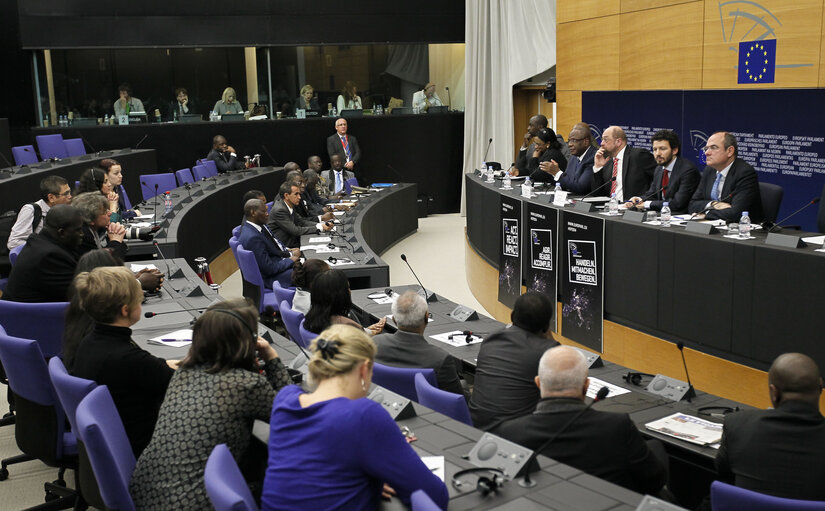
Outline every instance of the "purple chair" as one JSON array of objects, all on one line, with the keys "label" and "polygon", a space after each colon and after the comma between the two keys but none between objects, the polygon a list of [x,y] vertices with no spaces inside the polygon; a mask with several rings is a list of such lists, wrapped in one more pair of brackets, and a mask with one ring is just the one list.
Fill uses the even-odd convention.
[{"label": "purple chair", "polygon": [[238,225],[232,229],[232,236],[238,239],[241,231],[242,225]]},{"label": "purple chair", "polygon": [[279,304],[283,301],[287,301],[292,308],[293,299],[295,294],[295,288],[283,288],[277,280],[273,282],[273,291],[275,295],[276,299]]},{"label": "purple chair", "polygon": [[185,168],[175,171],[175,175],[179,186],[182,186],[187,183],[193,183],[195,180],[191,171],[189,168]]},{"label": "purple chair", "polygon": [[207,493],[216,511],[257,511],[258,508],[232,454],[225,444],[219,444],[214,448],[207,461],[204,472],[204,481]]},{"label": "purple chair", "polygon": [[125,189],[123,185],[119,185],[118,192],[118,193],[123,200],[126,210],[131,210],[133,209],[132,204]]},{"label": "purple chair", "polygon": [[46,359],[62,354],[62,343],[66,309],[68,308],[68,302],[36,303],[25,303],[0,300],[0,323],[8,334],[12,336],[35,340]]},{"label": "purple chair", "polygon": [[309,331],[305,327],[305,319],[302,319],[299,325],[299,330],[303,345],[304,348],[308,348],[313,340],[320,335]]},{"label": "purple chair", "polygon": [[12,153],[16,165],[25,165],[38,163],[39,160],[34,148],[32,145],[26,145],[22,146],[18,146],[12,147]]},{"label": "purple chair", "polygon": [[258,266],[253,253],[245,249],[239,244],[236,249],[235,254],[242,275],[243,283],[243,296],[252,300],[258,307],[260,313],[264,312],[267,306],[271,306],[277,310],[278,305],[274,293],[266,288]]},{"label": "purple chair", "polygon": [[208,170],[205,165],[197,165],[192,168],[192,172],[194,180],[199,181],[207,178],[211,176]]},{"label": "purple chair", "polygon": [[25,242],[10,250],[9,255],[9,256],[10,263],[13,267],[19,255],[25,245]]},{"label": "purple chair", "polygon": [[280,313],[288,334],[293,342],[300,346],[305,348],[307,347],[303,341],[299,327],[304,318],[302,313],[292,310],[290,304],[286,301],[281,301],[279,304]]},{"label": "purple chair", "polygon": [[78,156],[82,156],[87,154],[83,140],[80,138],[76,138],[72,139],[67,139],[63,140],[66,151],[68,157]]},{"label": "purple chair", "polygon": [[219,172],[216,164],[214,160],[204,159],[201,164],[207,169],[207,177],[217,176]]},{"label": "purple chair", "polygon": [[274,203],[274,201],[271,201],[266,203],[267,208],[267,212],[271,212],[271,209]]},{"label": "purple chair", "polygon": [[358,182],[356,178],[354,176],[353,178],[347,179],[344,183],[344,191],[347,195],[352,193],[352,187],[354,186],[358,186]]},{"label": "purple chair", "polygon": [[388,366],[375,362],[373,369],[373,382],[380,386],[414,401],[418,402],[418,397],[415,382],[415,375],[421,373],[431,385],[437,386],[434,370],[430,368],[401,368]]},{"label": "purple chair", "polygon": [[120,417],[107,387],[99,386],[90,392],[79,404],[76,415],[76,420],[78,427],[77,434],[84,445],[95,475],[103,502],[108,509],[123,511],[135,511],[135,506],[128,490],[130,480],[136,464],[135,458]]},{"label": "purple chair", "polygon": [[737,511],[745,509],[749,511],[825,511],[825,502],[819,501],[798,500],[771,496],[733,486],[720,481],[714,481],[711,486],[711,506],[713,511]]},{"label": "purple chair", "polygon": [[424,490],[417,490],[411,494],[411,507],[412,511],[442,511],[440,507],[432,500]]},{"label": "purple chair", "polygon": [[[240,244],[239,240],[235,237],[234,236],[229,239],[228,243],[236,260],[236,264],[237,262],[237,248]],[[240,270],[240,265],[238,265],[238,266]]]},{"label": "purple chair", "polygon": [[175,175],[171,173],[161,173],[159,174],[154,174],[140,175],[139,178],[142,185],[143,199],[147,200],[151,199],[157,195],[161,195],[168,191],[175,189],[177,186]]},{"label": "purple chair", "polygon": [[44,160],[52,158],[65,158],[69,156],[66,149],[62,135],[58,134],[51,135],[40,135],[35,137],[37,146],[41,157]]},{"label": "purple chair", "polygon": [[473,426],[467,403],[464,396],[441,390],[428,382],[422,373],[417,373],[414,378],[415,387],[420,404],[470,426]]}]

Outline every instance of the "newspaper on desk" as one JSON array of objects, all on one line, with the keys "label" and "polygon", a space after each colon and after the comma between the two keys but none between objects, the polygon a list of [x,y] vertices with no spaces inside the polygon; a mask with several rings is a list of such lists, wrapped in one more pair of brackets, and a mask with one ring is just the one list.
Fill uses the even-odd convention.
[{"label": "newspaper on desk", "polygon": [[473,333],[471,341],[467,341],[465,336],[462,330],[457,330],[455,331],[447,332],[440,334],[428,336],[432,339],[456,347],[466,346],[482,342],[483,338],[479,335]]},{"label": "newspaper on desk", "polygon": [[722,434],[723,425],[718,423],[709,421],[683,413],[678,412],[671,415],[655,421],[645,424],[646,428],[666,435],[692,443],[704,446],[709,446],[718,449]]}]

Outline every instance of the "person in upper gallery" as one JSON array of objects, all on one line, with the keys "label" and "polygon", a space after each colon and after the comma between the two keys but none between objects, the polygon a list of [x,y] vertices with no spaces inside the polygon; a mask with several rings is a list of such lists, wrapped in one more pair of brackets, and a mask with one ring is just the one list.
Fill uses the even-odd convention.
[{"label": "person in upper gallery", "polygon": [[30,235],[11,271],[6,289],[1,296],[3,300],[34,303],[67,301],[68,290],[73,278],[78,259],[77,251],[83,239],[83,220],[78,210],[69,204],[58,204],[51,208],[43,223],[42,232]]},{"label": "person in upper gallery", "polygon": [[[539,130],[548,127],[548,118],[540,113],[530,118],[527,130],[525,133],[523,143],[516,158],[515,166],[510,173],[513,176],[526,175],[528,158],[534,153],[534,139]],[[570,160],[570,152],[561,135],[557,134],[557,139],[560,144],[560,149],[566,160]]]},{"label": "person in upper gallery", "polygon": [[194,103],[190,101],[187,89],[182,87],[175,90],[175,100],[171,102],[169,110],[170,112],[169,116],[171,121],[172,120],[178,119],[185,115],[196,114],[197,112]]},{"label": "person in upper gallery", "polygon": [[214,161],[219,173],[225,173],[234,170],[240,170],[244,168],[244,163],[238,160],[238,157],[234,147],[228,145],[226,139],[221,135],[216,135],[213,139],[213,143],[212,148],[208,154],[207,159]]},{"label": "person in upper gallery", "polygon": [[768,372],[768,387],[772,408],[765,410],[746,410],[725,415],[721,444],[716,456],[716,465],[719,479],[742,488],[783,498],[820,501],[825,500],[825,490],[821,476],[825,471],[825,419],[818,408],[823,384],[818,366],[810,356],[799,353],[785,353],[775,359]]},{"label": "person in upper gallery", "polygon": [[295,108],[299,109],[320,111],[318,100],[314,95],[314,89],[312,85],[306,84],[300,89],[300,95],[297,99]]},{"label": "person in upper gallery", "polygon": [[[311,295],[311,304],[309,312],[305,315],[305,328],[311,332],[320,332],[326,329],[331,325],[342,324],[362,328],[362,325],[353,308],[349,283],[345,274],[339,270],[331,269],[318,275],[313,283],[313,291]],[[365,332],[373,336],[382,333],[386,321],[385,317],[379,321],[364,328]]]},{"label": "person in upper gallery", "polygon": [[238,239],[243,248],[252,252],[255,258],[266,288],[272,289],[273,282],[277,280],[282,287],[290,287],[292,283],[292,266],[300,257],[300,252],[298,248],[289,249],[273,236],[266,224],[269,216],[265,203],[258,199],[250,199],[245,203],[244,210],[245,220],[241,227]]},{"label": "person in upper gallery", "polygon": [[533,411],[540,397],[538,389],[534,386],[534,377],[538,361],[546,350],[559,344],[552,336],[551,323],[554,317],[555,304],[544,294],[530,290],[516,300],[511,316],[512,324],[490,335],[481,343],[477,360],[475,384],[469,403],[473,423],[478,429],[491,430],[504,420],[529,414]]},{"label": "person in upper gallery", "polygon": [[366,398],[372,379],[372,370],[376,349],[372,340],[359,329],[343,325],[335,325],[323,331],[310,345],[309,377],[315,389],[307,394],[298,386],[287,386],[279,392],[274,401],[270,420],[269,459],[262,494],[262,510],[288,509],[293,510],[363,510],[379,508],[381,499],[396,495],[408,506],[412,492],[421,489],[442,509],[447,509],[449,496],[446,486],[424,463],[408,443],[398,426],[380,404]]},{"label": "person in upper gallery", "polygon": [[14,225],[12,226],[7,243],[7,248],[10,250],[24,244],[31,234],[41,232],[44,224],[43,220],[51,208],[59,204],[70,204],[72,197],[72,192],[66,180],[62,177],[53,175],[43,178],[39,185],[41,198],[35,202],[21,207]]},{"label": "person in upper gallery", "polygon": [[[604,186],[601,190],[605,195],[610,196],[615,192],[618,202],[624,202],[627,198],[643,195],[649,188],[652,181],[656,166],[656,161],[653,156],[648,150],[629,146],[624,130],[618,126],[609,126],[602,134],[601,148],[594,153],[593,180],[593,189]],[[616,181],[609,184],[614,176]]]},{"label": "person in upper gallery", "polygon": [[98,192],[87,192],[79,194],[73,201],[73,205],[79,212],[83,220],[83,239],[78,249],[78,256],[97,248],[109,248],[115,256],[124,261],[128,248],[124,242],[126,231],[122,224],[110,221],[110,214],[106,198]]},{"label": "person in upper gallery", "polygon": [[428,82],[421,91],[416,91],[413,96],[412,103],[413,108],[419,112],[424,113],[428,111],[429,107],[434,106],[443,106],[443,103],[436,92],[436,86],[433,82]]},{"label": "person in upper gallery", "polygon": [[300,247],[300,236],[306,234],[315,234],[332,230],[332,222],[314,222],[309,219],[301,217],[295,210],[301,200],[300,186],[289,182],[284,182],[279,189],[279,197],[274,203],[270,212],[268,226],[273,235],[286,247]]},{"label": "person in upper gallery", "polygon": [[687,212],[689,202],[699,182],[700,176],[698,171],[694,165],[684,158],[679,158],[680,146],[680,141],[676,133],[670,130],[660,130],[653,135],[652,139],[653,154],[658,164],[650,188],[643,197],[633,196],[626,203],[626,208],[648,209],[660,211],[665,201],[669,202],[669,207],[674,214]]},{"label": "person in upper gallery", "polygon": [[406,291],[392,303],[392,317],[397,329],[395,333],[384,333],[375,336],[374,340],[378,349],[376,361],[382,364],[395,367],[430,368],[434,370],[438,386],[441,390],[468,397],[461,383],[459,375],[459,362],[444,350],[428,342],[423,335],[429,321],[429,314],[427,302],[422,296],[413,291]]},{"label": "person in upper gallery", "polygon": [[119,194],[115,192],[109,180],[105,170],[98,168],[89,168],[82,173],[78,181],[78,185],[74,195],[78,196],[83,193],[96,192],[104,196],[107,200],[110,220],[114,222],[118,222],[122,219],[119,212],[120,206],[120,199]]},{"label": "person in upper gallery", "polygon": [[360,162],[361,156],[360,147],[356,138],[352,135],[348,133],[348,124],[346,118],[338,118],[335,123],[336,133],[327,138],[327,150],[331,161],[333,155],[338,155],[342,158],[344,162],[343,166],[349,171],[354,172],[356,165]]},{"label": "person in upper gallery", "polygon": [[222,94],[222,98],[215,103],[213,110],[217,115],[232,114],[244,114],[244,109],[238,101],[235,90],[231,87],[227,87]]},{"label": "person in upper gallery", "polygon": [[721,219],[727,222],[738,222],[744,211],[748,211],[752,222],[757,223],[763,221],[763,213],[757,175],[753,167],[738,156],[738,145],[735,136],[727,132],[716,132],[708,138],[704,151],[707,165],[703,172],[700,182],[690,201],[689,213],[697,213],[697,219],[705,218],[710,220]]},{"label": "person in upper gallery", "polygon": [[662,445],[656,441],[646,442],[627,414],[598,411],[592,408],[585,410],[585,397],[589,382],[586,359],[579,351],[567,346],[557,346],[546,351],[540,359],[535,384],[540,390],[541,398],[533,413],[504,422],[496,431],[497,435],[531,449],[538,449],[556,434],[555,440],[542,450],[541,454],[590,474],[643,494],[657,494],[667,480],[666,464],[667,456]]},{"label": "person in upper gallery", "polygon": [[[127,219],[142,215],[138,209],[128,209],[124,200],[125,190],[122,185],[123,177],[121,164],[117,161],[113,159],[105,159],[100,162],[101,168],[105,171],[107,181],[112,192],[116,192],[118,199],[118,208],[116,212],[119,217]],[[117,221],[115,218],[113,221]]]},{"label": "person in upper gallery", "polygon": [[350,110],[355,109],[359,110],[363,108],[360,96],[358,96],[356,84],[352,81],[347,81],[337,99],[337,110],[340,115],[343,110]]},{"label": "person in upper gallery", "polygon": [[550,128],[543,128],[537,131],[533,146],[534,150],[532,154],[528,159],[526,174],[535,182],[545,182],[554,180],[553,175],[549,172],[543,171],[540,167],[540,163],[545,162],[553,162],[559,170],[564,171],[567,166],[567,160],[561,152],[561,145],[557,140],[555,132]]},{"label": "person in upper gallery", "polygon": [[581,122],[576,124],[571,131],[568,139],[567,146],[571,155],[568,161],[567,167],[563,172],[555,161],[544,161],[539,163],[540,170],[553,176],[556,182],[561,184],[562,189],[577,194],[585,194],[590,193],[593,179],[593,161],[596,150],[589,124]]},{"label": "person in upper gallery", "polygon": [[143,296],[140,286],[131,271],[124,267],[98,267],[91,271],[78,274],[74,283],[80,298],[81,306],[95,321],[94,330],[82,340],[76,352],[72,374],[78,377],[93,380],[99,385],[107,385],[117,408],[134,454],[137,459],[150,440],[167,387],[177,365],[177,361],[166,360],[152,355],[139,347],[131,338],[132,331],[130,327],[141,319],[141,303]]},{"label": "person in upper gallery", "polygon": [[299,312],[305,315],[308,313],[311,307],[311,298],[312,286],[318,275],[329,270],[330,266],[327,262],[320,259],[308,259],[303,263],[296,261],[293,267],[292,278],[292,284],[295,288],[295,293],[292,304],[292,310]]},{"label": "person in upper gallery", "polygon": [[128,115],[133,112],[138,112],[145,113],[145,109],[141,100],[131,96],[132,92],[130,86],[124,83],[119,86],[118,89],[119,98],[114,103],[113,107],[115,116]]},{"label": "person in upper gallery", "polygon": [[346,193],[344,182],[355,177],[354,173],[346,169],[344,163],[345,159],[341,155],[335,154],[330,157],[331,170],[324,170],[321,174],[322,179],[328,183],[328,189],[331,194],[342,195]]}]

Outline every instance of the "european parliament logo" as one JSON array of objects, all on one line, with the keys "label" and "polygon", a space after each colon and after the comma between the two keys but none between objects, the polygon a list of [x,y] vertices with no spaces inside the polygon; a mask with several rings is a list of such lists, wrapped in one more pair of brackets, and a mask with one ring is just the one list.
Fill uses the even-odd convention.
[{"label": "european parliament logo", "polygon": [[738,80],[738,84],[751,83],[775,83],[776,53],[776,39],[766,40],[742,42],[739,45]]}]

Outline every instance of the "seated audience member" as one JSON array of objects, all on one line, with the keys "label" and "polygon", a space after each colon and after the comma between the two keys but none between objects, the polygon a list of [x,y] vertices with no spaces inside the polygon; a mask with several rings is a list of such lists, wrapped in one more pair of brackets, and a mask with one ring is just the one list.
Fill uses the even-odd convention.
[{"label": "seated audience member", "polygon": [[379,509],[382,495],[396,495],[408,506],[411,493],[421,488],[442,509],[446,509],[449,496],[444,483],[428,469],[400,432],[398,426],[379,404],[366,398],[371,382],[373,365],[376,349],[372,340],[359,329],[337,324],[324,331],[312,343],[308,375],[316,390],[306,394],[299,386],[287,386],[278,393],[273,404],[270,422],[269,459],[262,496],[262,510]]},{"label": "seated audience member", "polygon": [[311,202],[307,200],[306,187],[306,182],[302,172],[299,170],[288,173],[289,174],[285,181],[299,186],[299,190],[301,195],[301,199],[295,209],[298,214],[305,218],[315,221],[323,222],[333,220],[334,216],[331,208],[327,211],[324,206]]},{"label": "seated audience member", "polygon": [[328,183],[329,193],[342,195],[346,193],[344,183],[348,180],[355,177],[354,173],[344,168],[344,160],[341,156],[336,154],[330,157],[331,166],[331,170],[326,170],[321,173],[322,178]]},{"label": "seated audience member", "polygon": [[331,213],[336,210],[341,211],[345,211],[350,210],[348,206],[341,204],[337,204],[330,198],[329,189],[322,184],[323,180],[315,170],[308,169],[303,172],[304,188],[302,192],[302,198],[305,198],[308,203],[314,206],[316,210],[320,209],[323,213]]},{"label": "seated audience member", "polygon": [[306,234],[315,234],[332,230],[332,222],[316,222],[301,216],[295,211],[301,200],[300,187],[294,183],[284,182],[279,189],[279,198],[274,203],[270,212],[268,225],[273,235],[284,245],[288,247],[300,247],[300,236]]},{"label": "seated audience member", "polygon": [[7,244],[9,250],[23,244],[32,233],[39,233],[43,229],[44,219],[52,207],[58,204],[70,204],[72,197],[71,190],[66,180],[59,176],[49,176],[40,180],[40,200],[33,203],[22,206],[19,212],[15,223],[10,232]]},{"label": "seated audience member", "polygon": [[825,471],[825,419],[818,409],[823,382],[817,364],[809,356],[799,353],[788,353],[778,356],[771,366],[768,375],[769,391],[772,408],[767,410],[747,410],[725,415],[722,441],[716,457],[716,466],[720,479],[742,488],[783,498],[820,501],[825,500],[825,487],[822,483],[822,475]]},{"label": "seated audience member", "polygon": [[585,123],[577,123],[571,131],[566,146],[570,154],[566,170],[562,171],[557,163],[553,161],[544,161],[539,163],[540,170],[553,176],[554,180],[562,186],[563,190],[582,195],[590,193],[594,177],[593,172],[593,165],[596,148],[589,125]]},{"label": "seated audience member", "polygon": [[[618,202],[624,202],[627,198],[643,195],[650,187],[656,166],[656,162],[649,150],[629,146],[626,134],[620,126],[609,126],[602,134],[601,146],[594,155],[593,178],[593,184],[594,190],[600,186],[605,186],[600,191],[608,197],[615,192]],[[614,176],[616,181],[611,181]]]},{"label": "seated audience member", "polygon": [[197,113],[194,103],[190,101],[187,89],[185,88],[177,88],[175,91],[175,95],[176,99],[171,103],[170,107],[169,120],[178,119],[184,115],[195,114]]},{"label": "seated audience member", "polygon": [[311,307],[311,298],[312,286],[317,276],[331,268],[327,262],[320,259],[308,259],[303,263],[296,261],[293,267],[292,274],[292,284],[295,289],[295,293],[292,304],[292,310],[299,312],[305,315],[308,313]]},{"label": "seated audience member", "polygon": [[652,140],[653,154],[658,164],[650,188],[643,197],[633,197],[625,204],[627,208],[648,209],[660,211],[665,201],[669,202],[669,208],[673,214],[687,212],[689,202],[695,191],[700,179],[700,174],[694,165],[684,158],[678,157],[680,149],[680,141],[677,135],[672,130],[660,130],[653,135]]},{"label": "seated audience member", "polygon": [[158,412],[177,362],[167,361],[149,354],[132,341],[130,327],[140,320],[143,295],[140,286],[131,271],[124,267],[101,267],[76,275],[74,284],[80,299],[81,306],[95,321],[94,330],[82,340],[76,352],[72,375],[92,380],[98,384],[108,386],[125,428],[134,454],[138,457],[149,442],[157,420]]},{"label": "seated audience member", "polygon": [[443,106],[443,103],[436,92],[436,85],[431,82],[426,84],[422,90],[414,93],[412,101],[412,107],[422,113],[427,112],[430,106]]},{"label": "seated audience member", "polygon": [[337,154],[342,158],[342,165],[348,170],[354,172],[355,166],[360,162],[361,156],[360,146],[355,136],[348,134],[348,124],[346,119],[342,117],[336,120],[335,125],[336,133],[327,138],[327,149],[330,159]]},{"label": "seated audience member", "polygon": [[[163,508],[181,510],[200,510],[212,507],[204,485],[204,469],[209,456],[216,445],[225,443],[247,476],[262,481],[261,473],[254,474],[264,463],[263,449],[256,445],[250,446],[252,421],[269,418],[277,391],[292,382],[277,353],[269,343],[257,335],[257,310],[242,300],[213,304],[194,324],[191,348],[170,381],[151,440],[137,462],[129,488],[137,509]],[[263,373],[259,372],[258,357],[264,362]]]},{"label": "seated audience member", "polygon": [[284,170],[287,175],[292,172],[296,171],[300,173],[302,170],[299,164],[295,162],[291,161],[284,164]]},{"label": "seated audience member", "polygon": [[554,315],[555,304],[544,294],[530,290],[516,300],[511,316],[512,325],[490,335],[481,343],[477,360],[476,378],[469,406],[474,426],[489,431],[502,421],[531,413],[540,397],[538,389],[534,386],[534,378],[538,361],[546,350],[559,344],[553,338],[550,328]]},{"label": "seated audience member", "polygon": [[528,127],[523,138],[523,143],[516,158],[515,167],[510,174],[515,176],[524,175],[529,175],[527,168],[528,159],[532,156],[535,150],[534,141],[539,130],[548,127],[548,119],[542,113],[531,117],[528,123]]},{"label": "seated audience member", "polygon": [[[575,419],[565,430],[561,430],[586,407],[584,400],[589,383],[587,364],[584,356],[572,347],[558,346],[546,351],[540,360],[535,385],[541,390],[541,399],[532,414],[507,421],[496,430],[496,434],[533,450],[540,448],[551,437],[558,435],[541,453],[555,460],[637,492],[656,494],[666,482],[666,468],[642,437],[627,414],[597,411],[591,408]],[[656,448],[666,460],[663,447],[659,444]]]},{"label": "seated audience member", "polygon": [[534,149],[527,161],[527,173],[532,181],[540,182],[553,181],[553,175],[549,172],[544,171],[540,167],[540,163],[545,162],[553,162],[558,169],[564,171],[567,166],[567,160],[561,151],[561,145],[557,140],[555,132],[550,128],[542,128],[537,133],[534,145]]},{"label": "seated audience member", "polygon": [[240,170],[244,168],[244,163],[238,160],[237,154],[235,150],[232,146],[228,146],[225,138],[221,135],[216,135],[213,139],[213,144],[212,148],[208,154],[207,159],[214,161],[219,173],[225,173],[234,170]]},{"label": "seated audience member", "polygon": [[[123,179],[122,168],[120,163],[113,159],[104,159],[99,164],[106,174],[106,179],[108,183],[110,191],[116,195],[118,199],[117,211],[116,212],[118,216],[112,215],[112,221],[119,221],[118,218],[133,218],[141,215],[140,211],[136,209],[128,209],[123,198],[120,193],[115,193],[120,191]],[[83,190],[87,192],[92,190]]]},{"label": "seated audience member", "polygon": [[299,109],[320,111],[318,100],[314,95],[314,89],[312,85],[307,84],[301,88],[299,98],[297,99],[295,108]]},{"label": "seated audience member", "polygon": [[277,280],[282,287],[290,287],[292,280],[292,269],[294,262],[298,260],[301,252],[298,248],[289,249],[274,237],[266,224],[269,216],[265,203],[258,199],[251,199],[246,202],[244,209],[245,219],[238,238],[243,248],[253,253],[266,287],[272,290],[273,282]]},{"label": "seated audience member", "polygon": [[[305,318],[305,328],[311,332],[320,332],[332,325],[342,324],[352,326],[361,329],[362,325],[355,318],[355,314],[353,313],[349,283],[344,273],[339,270],[331,269],[316,276],[312,287],[313,291],[311,295],[311,307]],[[377,335],[383,331],[386,318],[382,318],[381,320],[365,329],[370,335]]]},{"label": "seated audience member", "polygon": [[260,190],[254,189],[246,192],[242,199],[242,203],[245,205],[249,199],[258,199],[265,203],[267,202],[264,192]]},{"label": "seated audience member", "polygon": [[132,112],[138,112],[145,113],[145,109],[141,100],[131,96],[132,91],[128,84],[121,84],[118,89],[119,98],[115,101],[113,106],[115,116],[128,115]]},{"label": "seated audience member", "polygon": [[346,81],[341,93],[337,98],[336,106],[339,114],[344,110],[348,110],[355,109],[359,110],[363,108],[360,96],[358,96],[356,84],[352,81]]},{"label": "seated audience member", "polygon": [[110,218],[112,222],[119,222],[122,216],[119,214],[120,204],[120,200],[119,196],[115,191],[109,180],[105,170],[97,168],[89,168],[81,174],[75,196],[85,193],[96,192],[102,195],[107,199]]},{"label": "seated audience member", "polygon": [[78,211],[83,219],[83,239],[78,251],[79,256],[97,248],[109,248],[118,259],[124,260],[128,248],[124,242],[125,228],[119,223],[110,222],[110,212],[106,198],[99,193],[89,192],[78,195],[73,201],[73,205]]},{"label": "seated audience member", "polygon": [[395,300],[392,305],[392,317],[397,327],[396,333],[383,333],[374,337],[377,348],[376,361],[387,366],[414,368],[432,368],[435,372],[439,389],[467,397],[461,384],[458,369],[458,362],[444,350],[431,344],[423,336],[430,317],[426,300],[414,291],[407,291]]},{"label": "seated audience member", "polygon": [[216,114],[221,116],[225,114],[244,114],[244,109],[237,100],[235,90],[231,87],[227,87],[222,94],[222,98],[215,103],[213,110]]},{"label": "seated audience member", "polygon": [[[763,221],[763,215],[757,175],[753,167],[738,156],[738,145],[735,136],[727,132],[717,132],[709,137],[704,149],[707,166],[704,170],[699,184],[690,201],[689,213],[703,213],[706,219],[721,219],[727,222],[738,222],[744,211],[748,211],[752,222],[757,223]],[[702,219],[701,215],[696,217]]]}]

